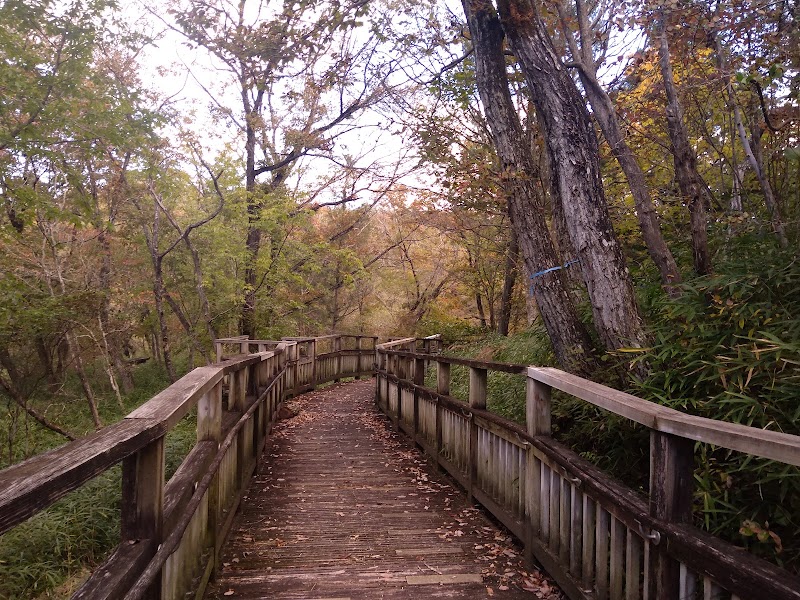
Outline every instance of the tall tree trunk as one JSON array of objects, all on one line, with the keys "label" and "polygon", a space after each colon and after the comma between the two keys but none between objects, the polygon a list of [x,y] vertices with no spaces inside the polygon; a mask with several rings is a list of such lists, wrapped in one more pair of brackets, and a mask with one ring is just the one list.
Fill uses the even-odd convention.
[{"label": "tall tree trunk", "polygon": [[[534,275],[560,264],[552,243],[544,212],[544,204],[534,185],[536,168],[509,91],[503,47],[504,34],[490,0],[462,0],[474,47],[478,88],[492,136],[508,185],[510,217],[526,267]],[[557,360],[565,370],[582,375],[591,375],[595,361],[589,334],[580,320],[566,287],[561,270],[532,277],[532,285],[540,315],[551,340]]]},{"label": "tall tree trunk", "polygon": [[575,0],[576,10],[579,26],[580,48],[575,42],[571,30],[567,27],[562,5],[557,6],[564,25],[564,31],[587,98],[592,108],[593,114],[614,156],[618,162],[628,182],[632,195],[641,232],[650,256],[659,271],[662,282],[667,292],[673,296],[676,292],[675,285],[682,280],[675,260],[663,237],[647,183],[643,172],[621,129],[614,105],[609,96],[598,80],[592,48],[594,39],[583,0]]},{"label": "tall tree trunk", "polygon": [[121,384],[122,391],[128,395],[133,389],[133,379],[129,368],[123,359],[120,348],[119,337],[113,328],[110,321],[111,287],[111,273],[112,269],[111,246],[107,228],[100,222],[99,227],[98,241],[102,250],[102,261],[99,274],[99,286],[103,294],[99,314],[99,320],[104,339],[106,352]]},{"label": "tall tree trunk", "polygon": [[157,200],[154,205],[152,232],[148,232],[147,227],[143,225],[144,234],[149,247],[153,269],[153,278],[152,287],[158,323],[158,334],[153,337],[157,341],[153,346],[158,347],[160,341],[160,353],[170,381],[175,382],[177,378],[172,360],[169,336],[164,307],[165,293],[165,288],[163,280],[163,262],[164,254],[159,253],[160,225],[160,219],[161,209]]},{"label": "tall tree trunk", "polygon": [[[731,81],[730,68],[728,64],[728,55],[720,40],[719,35],[713,34],[717,61],[717,66],[726,82],[726,91],[733,114],[735,128],[745,155],[749,164],[754,171],[763,195],[770,217],[774,232],[782,248],[788,248],[788,243],[781,213],[769,181],[764,174],[759,142],[760,138],[759,132],[754,130],[752,138],[748,138],[743,119],[741,108]],[[741,191],[741,187],[738,173],[734,171],[734,199]],[[737,197],[740,205],[741,205],[741,198]]]},{"label": "tall tree trunk", "polygon": [[729,81],[729,94],[734,107],[734,117],[739,137],[749,164],[754,171],[762,191],[774,231],[782,248],[788,248],[788,243],[779,206],[775,197],[769,181],[764,173],[760,139],[763,132],[757,126],[753,127],[754,131],[752,137],[748,138],[739,106]]},{"label": "tall tree trunk", "polygon": [[72,332],[67,332],[66,337],[67,347],[86,398],[96,430],[102,428],[103,424],[98,411],[97,404],[90,382],[86,373],[77,338]]},{"label": "tall tree trunk", "polygon": [[[261,242],[262,233],[260,223],[262,204],[261,200],[257,195],[255,169],[255,161],[256,143],[254,126],[252,122],[258,116],[250,111],[245,111],[246,131],[245,149],[246,157],[246,183],[248,228],[246,241],[247,261],[245,269],[244,292],[244,302],[242,308],[240,322],[240,330],[242,334],[256,339],[256,326],[255,319],[257,276],[257,263]],[[246,92],[242,91],[246,106],[249,101],[246,97]]]},{"label": "tall tree trunk", "polygon": [[[74,366],[83,390],[96,428],[98,429],[102,427],[102,422],[100,418],[95,397],[85,369],[80,350],[80,346],[77,338],[71,330],[67,330],[64,335],[66,353]],[[67,289],[63,273],[63,269],[54,240],[51,238],[49,241],[53,254],[55,274],[62,296],[67,295]],[[48,284],[51,295],[55,297],[55,290]],[[74,239],[78,230],[74,227],[72,233]]]},{"label": "tall tree trunk", "polygon": [[159,258],[154,265],[153,291],[158,324],[162,359],[170,381],[174,383],[177,379],[175,368],[172,359],[169,335],[164,307],[165,295],[161,260]]},{"label": "tall tree trunk", "polygon": [[475,292],[475,300],[476,306],[478,313],[480,325],[482,329],[487,329],[487,321],[483,304],[483,300],[481,295],[479,292]]},{"label": "tall tree trunk", "polygon": [[641,347],[646,340],[623,252],[614,232],[608,211],[600,175],[598,142],[583,100],[576,86],[559,58],[545,25],[532,4],[525,0],[499,0],[499,7],[502,24],[524,74],[543,127],[548,154],[566,219],[571,240],[576,250],[592,307],[595,325],[604,346],[612,351],[622,347]]},{"label": "tall tree trunk", "polygon": [[[207,364],[212,364],[212,358],[207,348],[198,340],[191,323],[178,303],[164,286],[162,289],[162,297],[168,304],[182,326],[188,337],[190,342],[189,347],[193,353],[196,348],[198,350]],[[193,361],[189,360],[189,365],[193,365]]]},{"label": "tall tree trunk", "polygon": [[506,256],[503,287],[502,290],[500,308],[497,331],[500,335],[507,336],[509,332],[512,310],[513,291],[516,281],[517,276],[518,246],[516,236],[512,230],[508,250]]},{"label": "tall tree trunk", "polygon": [[694,268],[697,274],[702,275],[710,273],[712,268],[708,249],[707,232],[707,219],[701,181],[696,164],[696,156],[690,144],[683,117],[683,112],[676,89],[670,58],[669,42],[666,31],[665,11],[661,9],[655,24],[654,38],[658,44],[659,63],[667,100],[666,111],[667,127],[671,143],[675,173],[681,195],[687,204],[690,215],[690,223]]},{"label": "tall tree trunk", "polygon": [[35,342],[38,357],[44,369],[49,392],[53,393],[57,391],[61,384],[60,378],[56,374],[53,364],[53,360],[52,351],[46,346],[44,338],[37,336]]}]

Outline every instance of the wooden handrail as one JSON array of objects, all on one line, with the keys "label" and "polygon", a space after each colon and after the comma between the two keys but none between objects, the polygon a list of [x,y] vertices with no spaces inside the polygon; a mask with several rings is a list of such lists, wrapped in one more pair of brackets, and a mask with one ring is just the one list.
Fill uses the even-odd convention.
[{"label": "wooden handrail", "polygon": [[[378,340],[375,336],[322,336],[340,346],[342,338],[356,338],[356,349],[316,355],[317,337],[298,340],[250,340],[245,335],[214,340],[219,358],[224,344],[231,344],[241,352],[213,365],[193,370],[119,421],[88,436],[0,471],[0,533],[8,530],[115,465],[123,463],[122,541],[76,593],[74,598],[119,598],[124,596],[173,599],[182,598],[194,581],[202,590],[214,569],[219,568],[219,552],[249,479],[261,457],[261,451],[284,399],[328,381],[373,374],[375,347],[363,347],[362,339]],[[197,406],[197,443],[168,483],[164,481],[164,440],[167,433]],[[300,346],[306,348],[308,356],[300,357]],[[205,556],[199,572],[197,557]],[[255,345],[260,352],[248,352]]]},{"label": "wooden handrail", "polygon": [[703,442],[800,467],[800,436],[690,415],[584,379],[553,368],[529,367],[527,371],[528,377],[606,410],[644,425],[652,430],[664,432],[695,441]]},{"label": "wooden handrail", "polygon": [[[800,578],[691,525],[694,442],[702,442],[793,465],[800,465],[800,436],[717,421],[686,414],[552,368],[486,362],[415,352],[410,339],[378,346],[376,402],[398,429],[405,432],[446,470],[479,502],[524,542],[528,555],[537,557],[571,599],[618,598],[672,598],[720,596],[734,600],[757,597],[800,600]],[[551,390],[556,389],[650,428],[651,466],[649,500],[621,484],[550,436]],[[520,374],[527,380],[526,427],[521,426],[487,411],[487,374],[492,371]],[[468,367],[469,403],[450,397],[451,364]],[[425,363],[436,364],[436,390],[424,386]]]}]

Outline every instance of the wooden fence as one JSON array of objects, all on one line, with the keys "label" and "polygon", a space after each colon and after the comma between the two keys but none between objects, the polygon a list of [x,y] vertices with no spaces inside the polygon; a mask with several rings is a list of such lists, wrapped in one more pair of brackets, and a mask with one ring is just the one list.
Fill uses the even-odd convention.
[{"label": "wooden fence", "polygon": [[[188,592],[200,598],[209,578],[219,564],[220,551],[241,498],[262,456],[262,449],[283,399],[325,382],[374,373],[375,337],[334,335],[315,338],[295,338],[276,341],[229,338],[216,341],[217,364],[197,368],[115,424],[93,434],[0,471],[0,533],[5,532],[117,464],[122,464],[121,540],[118,546],[72,597],[83,599],[183,599]],[[181,420],[196,413],[197,441],[172,477],[165,481],[165,436]]]},{"label": "wooden fence", "polygon": [[[398,428],[408,434],[477,500],[525,544],[526,552],[541,563],[571,599],[614,600],[704,600],[800,600],[800,578],[700,530],[691,524],[695,442],[701,442],[796,466],[800,466],[800,437],[687,415],[555,369],[447,358],[426,351],[426,341],[410,338],[377,346],[376,403]],[[644,497],[625,487],[551,437],[551,392],[553,388],[648,427],[650,431],[650,497]],[[526,380],[526,428],[487,411],[487,376],[494,372],[513,373]],[[450,394],[452,364],[469,369],[469,402],[458,400]],[[425,386],[425,374],[435,366],[436,390]]]}]

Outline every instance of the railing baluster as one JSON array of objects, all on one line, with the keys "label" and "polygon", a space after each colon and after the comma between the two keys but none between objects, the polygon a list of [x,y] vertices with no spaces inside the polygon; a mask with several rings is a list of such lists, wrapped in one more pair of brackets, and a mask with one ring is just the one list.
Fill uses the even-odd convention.
[{"label": "railing baluster", "polygon": [[596,506],[596,531],[595,554],[595,564],[596,580],[595,587],[598,600],[607,600],[609,589],[609,539],[610,517],[609,513],[598,503]]},{"label": "railing baluster", "polygon": [[582,557],[582,580],[584,588],[591,589],[594,576],[595,526],[596,511],[594,503],[588,494],[583,494],[582,536],[583,540]]},{"label": "railing baluster", "polygon": [[[651,431],[650,440],[650,515],[668,522],[685,523],[691,520],[693,484],[693,443],[689,440],[661,432]],[[666,549],[662,546],[653,549],[650,554],[650,564],[645,567],[652,571],[649,582],[654,588],[653,598],[660,600],[678,597],[680,574],[678,562],[667,555]]]},{"label": "railing baluster", "polygon": [[641,563],[642,541],[634,532],[629,529],[627,533],[626,560],[625,571],[626,571],[625,582],[626,589],[625,600],[640,600],[640,579]]},{"label": "railing baluster", "polygon": [[[121,526],[121,539],[123,543],[135,543],[144,542],[150,544],[150,556],[154,555],[163,538],[164,474],[164,436],[158,438],[131,456],[123,460],[122,475],[122,497],[126,500],[122,503]],[[161,575],[159,575],[143,597],[147,600],[158,600],[161,596]]]},{"label": "railing baluster", "polygon": [[610,558],[610,597],[614,600],[623,598],[624,556],[625,558],[625,527],[617,518],[612,516],[611,521]]},{"label": "railing baluster", "polygon": [[[473,499],[473,488],[477,479],[478,459],[478,427],[472,412],[469,420],[468,457],[467,465],[468,479],[468,494],[470,503]],[[487,370],[478,368],[470,368],[469,383],[469,404],[470,408],[481,409],[485,409],[487,401]]]},{"label": "railing baluster", "polygon": [[342,350],[342,336],[338,336],[334,338],[333,346],[333,350],[336,354],[334,362],[334,367],[335,371],[334,376],[334,383],[338,383],[340,381],[342,373],[342,358],[341,354]]},{"label": "railing baluster", "polygon": [[[197,411],[197,441],[215,441],[218,446],[222,438],[222,383],[220,382],[199,399]],[[221,524],[221,513],[223,501],[220,497],[220,472],[214,478],[208,490],[207,527],[205,544],[209,547],[212,553],[212,567],[216,573],[219,568],[219,552],[221,548],[221,544],[217,537],[218,529]]]}]

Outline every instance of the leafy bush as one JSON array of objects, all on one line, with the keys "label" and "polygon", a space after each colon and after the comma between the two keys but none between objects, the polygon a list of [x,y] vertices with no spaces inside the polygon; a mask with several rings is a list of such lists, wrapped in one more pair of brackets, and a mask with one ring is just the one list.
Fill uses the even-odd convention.
[{"label": "leafy bush", "polygon": [[[119,540],[121,489],[121,469],[117,466],[89,482],[66,497],[0,537],[0,600],[16,600],[49,596],[70,576],[103,561]],[[115,400],[101,398],[100,407],[104,422],[113,423],[168,385],[168,381],[161,365],[147,363],[134,370],[135,390],[124,399],[124,408],[120,408]],[[168,433],[165,444],[165,469],[167,478],[173,474],[195,442],[196,419],[194,414],[189,414]],[[93,428],[84,402],[62,401],[48,405],[51,412],[58,412],[60,422],[73,431],[87,433]],[[12,455],[18,460],[62,444],[64,439],[34,427],[28,436],[19,436]],[[0,420],[6,420],[1,412]]]},{"label": "leafy bush", "polygon": [[[731,252],[714,275],[684,283],[682,295],[676,300],[663,299],[654,305],[653,347],[644,357],[652,366],[649,377],[634,388],[635,394],[698,416],[800,435],[800,263],[792,253],[778,250],[771,244],[750,240]],[[797,569],[800,557],[800,470],[784,465],[698,444],[696,479],[697,516],[701,526],[776,561]],[[763,265],[758,272],[753,265]]]}]

